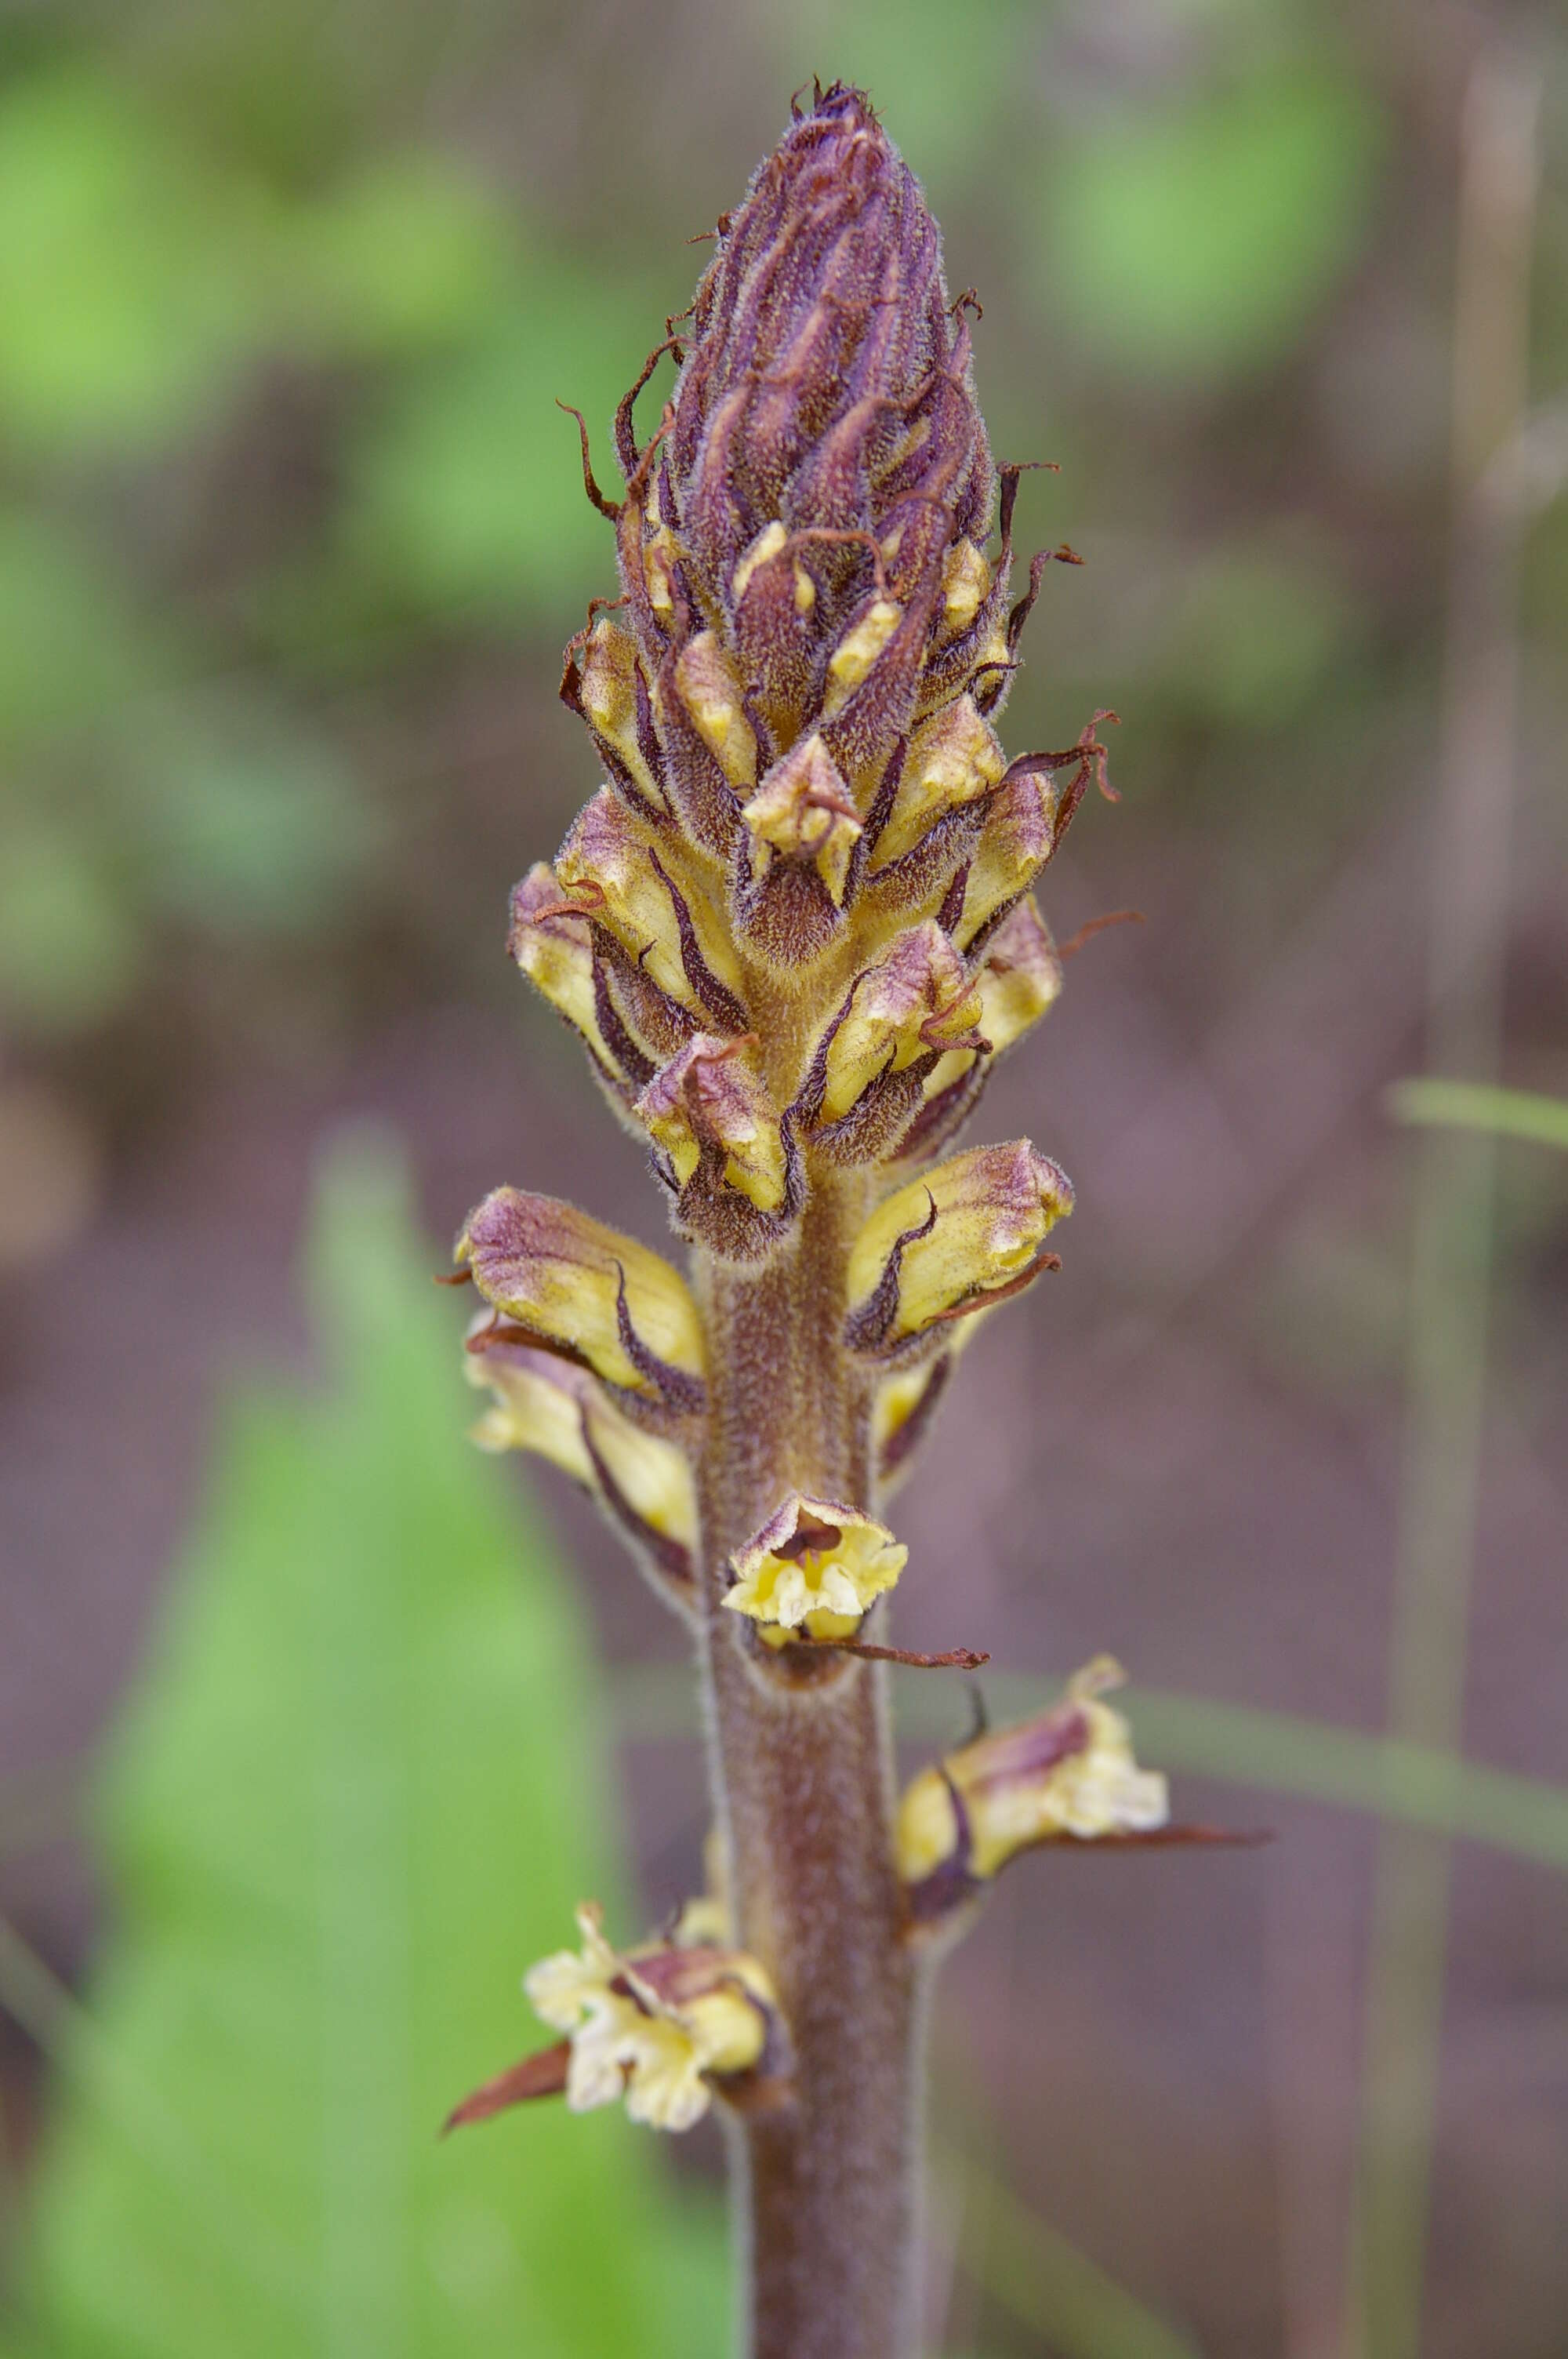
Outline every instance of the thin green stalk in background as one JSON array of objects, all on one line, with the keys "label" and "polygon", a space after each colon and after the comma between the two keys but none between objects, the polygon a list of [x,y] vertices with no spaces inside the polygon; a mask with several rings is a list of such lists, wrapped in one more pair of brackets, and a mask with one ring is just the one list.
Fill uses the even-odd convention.
[{"label": "thin green stalk in background", "polygon": [[[1244,1787],[1380,1817],[1390,1822],[1480,1844],[1568,1874],[1568,1787],[1519,1776],[1440,1750],[1314,1720],[1161,1690],[1138,1690],[1125,1706],[1141,1746],[1158,1753],[1176,1768]],[[690,1737],[689,1681],[685,1672],[665,1664],[620,1667],[613,1686],[616,1723],[623,1743],[654,1743]],[[952,1698],[914,1687],[899,1700],[898,1730],[905,1738],[933,1740],[951,1731]],[[1044,1675],[987,1675],[987,1700],[1000,1714],[1022,1713],[1057,1686]]]},{"label": "thin green stalk in background", "polygon": [[1474,1130],[1568,1151],[1568,1101],[1525,1091],[1434,1077],[1414,1077],[1393,1085],[1389,1093],[1389,1108],[1395,1119],[1411,1125]]},{"label": "thin green stalk in background", "polygon": [[962,2242],[963,2261],[990,2300],[1025,2329],[1047,2338],[1049,2350],[1065,2359],[1201,2359],[1200,2347],[1185,2332],[1142,2303],[1020,2198],[1002,2177],[991,2169],[971,2142],[961,2154],[938,2155],[954,2180],[961,2180],[968,2205],[978,2198],[984,2210],[985,2234]]},{"label": "thin green stalk in background", "polygon": [[[1453,367],[1453,519],[1443,745],[1431,853],[1426,1059],[1433,1075],[1460,1071],[1489,1088],[1498,1064],[1518,708],[1518,565],[1525,516],[1507,462],[1525,423],[1530,261],[1538,179],[1539,73],[1507,48],[1487,50],[1472,72],[1463,114]],[[1462,1732],[1469,1602],[1483,1457],[1496,1142],[1488,1133],[1431,1128],[1420,1141],[1409,1318],[1409,1401],[1391,1632],[1390,1727],[1394,1739],[1444,1754],[1457,1750]],[[1353,2359],[1415,2359],[1419,2349],[1438,2090],[1449,1877],[1449,1849],[1444,1838],[1390,1825],[1379,1843],[1368,1999],[1361,2132],[1353,2213],[1346,2344]]]}]

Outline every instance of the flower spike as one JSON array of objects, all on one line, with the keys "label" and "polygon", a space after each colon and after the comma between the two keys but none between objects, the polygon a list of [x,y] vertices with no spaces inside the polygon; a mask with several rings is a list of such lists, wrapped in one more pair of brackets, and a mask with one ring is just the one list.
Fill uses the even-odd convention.
[{"label": "flower spike", "polygon": [[[620,596],[594,601],[566,648],[560,694],[589,733],[599,789],[513,895],[511,955],[581,1043],[618,1118],[642,1140],[691,1263],[691,1286],[649,1250],[553,1199],[498,1189],[470,1216],[456,1256],[489,1308],[469,1334],[470,1377],[491,1397],[475,1438],[549,1457],[590,1494],[698,1633],[724,1859],[715,1892],[634,1951],[613,1949],[594,1909],[580,1915],[581,1947],[535,1966],[526,1988],[557,2042],[477,2091],[454,2118],[472,2120],[548,2091],[676,2129],[720,2095],[748,2115],[785,2092],[750,2175],[751,2343],[772,2354],[914,2347],[907,2185],[914,1982],[903,1940],[952,1923],[1016,1852],[1039,1840],[1164,1838],[1164,1784],[1140,1770],[1091,1671],[1054,1714],[952,1752],[891,1812],[885,1665],[967,1669],[978,1648],[902,1649],[877,1608],[907,1564],[881,1505],[929,1436],[965,1347],[986,1316],[1057,1264],[1048,1244],[1074,1193],[1060,1168],[1026,1140],[959,1149],[993,1067],[1055,1003],[1063,963],[1033,895],[1092,783],[1107,787],[1098,712],[1072,747],[1008,758],[997,728],[1049,554],[1012,580],[1019,466],[994,467],[970,368],[978,297],[948,298],[936,223],[863,92],[814,84],[736,207],[719,216],[700,284],[619,404],[612,435],[624,495],[584,483],[614,535]],[[666,353],[677,374],[656,422],[635,407]]]}]

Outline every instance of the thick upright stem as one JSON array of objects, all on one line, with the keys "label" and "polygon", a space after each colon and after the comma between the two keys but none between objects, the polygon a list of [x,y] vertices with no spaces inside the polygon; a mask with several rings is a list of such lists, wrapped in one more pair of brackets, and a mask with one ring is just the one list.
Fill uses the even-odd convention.
[{"label": "thick upright stem", "polygon": [[914,1978],[903,1944],[892,1837],[892,1768],[884,1677],[880,1667],[842,1658],[762,1659],[751,1626],[721,1607],[729,1560],[793,1489],[863,1506],[873,1505],[867,1389],[841,1352],[846,1240],[863,1201],[860,1180],[829,1178],[815,1190],[795,1246],[754,1277],[717,1268],[708,1273],[708,1317],[714,1375],[701,1495],[708,1586],[704,1647],[710,1703],[716,1801],[728,1845],[740,1940],[772,1973],[794,2040],[795,2098],[789,2106],[745,2116],[736,2136],[737,2173],[753,2359],[909,2359],[916,2345],[913,2274],[915,2202]]}]

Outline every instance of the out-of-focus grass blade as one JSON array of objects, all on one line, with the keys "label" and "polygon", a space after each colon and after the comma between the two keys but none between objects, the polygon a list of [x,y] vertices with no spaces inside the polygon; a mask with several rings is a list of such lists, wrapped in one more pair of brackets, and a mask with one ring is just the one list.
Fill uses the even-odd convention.
[{"label": "out-of-focus grass blade", "polygon": [[[1439,1752],[1314,1720],[1165,1692],[1135,1690],[1125,1701],[1142,1753],[1152,1764],[1364,1812],[1471,1840],[1568,1873],[1568,1786],[1521,1777]],[[674,1665],[622,1666],[615,1682],[616,1723],[623,1739],[643,1742],[696,1735],[697,1724],[689,1675]],[[898,1698],[900,1734],[915,1741],[958,1741],[964,1731],[964,1701],[940,1681],[906,1682]],[[1060,1683],[1043,1676],[1003,1675],[983,1680],[986,1698],[998,1719],[1022,1717],[1051,1701]]]},{"label": "out-of-focus grass blade", "polygon": [[0,1860],[26,1854],[70,1837],[77,1828],[76,1814],[85,1767],[80,1759],[69,1757],[31,1766],[0,1780]]},{"label": "out-of-focus grass blade", "polygon": [[1044,2337],[1060,2359],[1201,2359],[1199,2347],[1184,2331],[1151,2310],[1106,2274],[1095,2262],[1026,2204],[973,2153],[946,2156],[946,2169],[961,2181],[984,2220],[985,2233],[962,2247],[964,2267],[990,2299],[1025,2327]]},{"label": "out-of-focus grass blade", "polygon": [[1509,1088],[1429,1077],[1414,1077],[1391,1085],[1386,1100],[1393,1119],[1411,1125],[1476,1129],[1568,1151],[1568,1100]]},{"label": "out-of-focus grass blade", "polygon": [[1412,1744],[1372,1736],[1328,1723],[1203,1699],[1152,1693],[1130,1698],[1127,1708],[1145,1753],[1162,1765],[1355,1810],[1490,1845],[1568,1872],[1568,1787],[1525,1777]]}]

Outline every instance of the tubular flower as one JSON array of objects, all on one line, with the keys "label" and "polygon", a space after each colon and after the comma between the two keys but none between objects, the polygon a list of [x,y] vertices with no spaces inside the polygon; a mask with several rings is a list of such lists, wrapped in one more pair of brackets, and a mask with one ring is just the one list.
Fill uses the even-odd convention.
[{"label": "tubular flower", "polygon": [[1042,1251],[1046,1235],[1073,1209],[1072,1189],[1064,1173],[1026,1141],[960,1154],[883,1200],[857,1237],[849,1257],[846,1342],[856,1352],[884,1362],[935,1349],[943,1324],[985,1310],[1031,1283],[1054,1258]]},{"label": "tubular flower", "polygon": [[841,1504],[798,1495],[791,1495],[731,1562],[733,1583],[724,1594],[723,1604],[757,1623],[762,1640],[777,1649],[800,1634],[817,1639],[851,1637],[874,1599],[895,1584],[909,1554],[884,1525]]},{"label": "tubular flower", "polygon": [[1055,1840],[1086,1841],[1163,1828],[1169,1817],[1164,1777],[1138,1768],[1126,1720],[1099,1699],[1125,1677],[1113,1659],[1101,1656],[1070,1680],[1063,1704],[1025,1723],[983,1735],[920,1774],[904,1793],[898,1816],[897,1855],[913,1919],[918,1923],[945,1915],[990,1880],[1019,1853]]},{"label": "tubular flower", "polygon": [[978,1044],[955,1046],[939,1056],[923,1080],[920,1104],[894,1150],[899,1160],[918,1160],[936,1152],[958,1133],[974,1111],[996,1059],[1017,1043],[1054,1003],[1062,988],[1062,967],[1051,937],[1031,896],[1017,905],[990,937],[975,981],[979,999]]},{"label": "tubular flower", "polygon": [[654,1169],[672,1198],[675,1222],[689,1236],[700,1236],[725,1259],[744,1263],[763,1257],[798,1210],[804,1190],[803,1171],[789,1119],[775,1108],[760,1068],[755,1035],[730,1040],[699,1033],[652,1078],[633,1109],[652,1140]]},{"label": "tubular flower", "polygon": [[454,1247],[454,1259],[470,1273],[479,1291],[513,1326],[508,1339],[555,1351],[596,1374],[627,1398],[688,1412],[700,1408],[704,1397],[702,1334],[695,1305],[684,1281],[660,1256],[560,1201],[504,1188],[492,1191],[470,1215]]},{"label": "tubular flower", "polygon": [[755,2071],[784,2045],[771,1982],[758,1962],[741,1951],[656,1941],[620,1953],[603,1939],[601,1911],[589,1904],[577,1911],[582,1950],[555,1953],[529,1970],[523,1987],[542,2021],[570,2038],[564,2093],[572,2111],[589,2111],[624,2097],[628,2117],[657,2128],[678,2132],[690,2127],[709,2109],[714,2086]]},{"label": "tubular flower", "polygon": [[978,984],[939,926],[931,920],[898,936],[885,954],[860,974],[825,1036],[797,1106],[807,1137],[833,1161],[858,1162],[872,1158],[905,1128],[920,1101],[924,1083],[944,1055],[955,1050],[983,1051],[988,1045],[977,1027],[982,1004]]},{"label": "tubular flower", "polygon": [[696,1492],[690,1463],[680,1447],[636,1426],[617,1408],[608,1389],[588,1372],[558,1356],[498,1337],[483,1316],[470,1328],[468,1374],[474,1386],[490,1390],[492,1401],[472,1430],[472,1438],[486,1451],[526,1450],[551,1461],[583,1488],[655,1572],[690,1601],[697,1532]]}]

